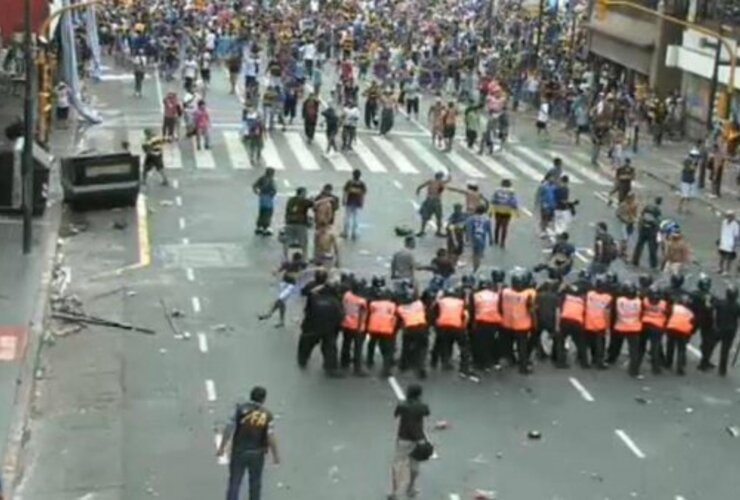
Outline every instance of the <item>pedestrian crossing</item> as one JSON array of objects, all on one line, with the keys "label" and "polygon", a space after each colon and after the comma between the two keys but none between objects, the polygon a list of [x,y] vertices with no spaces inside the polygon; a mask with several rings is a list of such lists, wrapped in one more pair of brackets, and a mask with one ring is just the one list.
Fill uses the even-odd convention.
[{"label": "pedestrian crossing", "polygon": [[[594,184],[600,187],[612,186],[613,182],[607,175],[585,163],[578,152],[545,150],[520,144],[513,144],[491,155],[481,155],[458,144],[450,151],[442,151],[435,147],[429,138],[396,136],[385,137],[363,134],[356,136],[351,151],[326,153],[328,142],[325,134],[318,133],[312,143],[307,142],[300,131],[272,132],[265,137],[260,166],[251,163],[247,147],[238,130],[220,129],[212,133],[210,148],[197,149],[194,138],[166,144],[164,148],[164,160],[166,169],[215,170],[252,170],[256,168],[271,167],[278,171],[295,170],[313,173],[324,171],[349,172],[358,169],[379,174],[390,173],[426,177],[437,172],[448,174],[456,181],[492,179],[508,179],[514,182],[532,181],[540,182],[552,165],[552,159],[557,156],[563,159],[564,169],[573,184]],[[128,129],[127,138],[133,153],[142,155],[143,129]]]}]

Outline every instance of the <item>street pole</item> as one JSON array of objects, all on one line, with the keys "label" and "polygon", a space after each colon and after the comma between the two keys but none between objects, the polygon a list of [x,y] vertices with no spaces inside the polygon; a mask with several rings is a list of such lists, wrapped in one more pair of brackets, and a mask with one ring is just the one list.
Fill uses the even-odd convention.
[{"label": "street pole", "polygon": [[[718,40],[716,44],[714,63],[711,83],[706,122],[707,130],[711,131],[713,128],[713,119],[715,108],[715,102],[718,84],[718,76],[721,59],[722,48],[722,44]],[[719,31],[721,35],[722,32],[722,27],[720,26]]]},{"label": "street pole", "polygon": [[544,12],[544,0],[540,0],[539,5],[538,20],[537,27],[535,48],[533,60],[533,65],[536,70],[539,59],[539,54],[541,43],[542,31],[542,27]]},{"label": "street pole", "polygon": [[31,0],[24,0],[24,38],[25,66],[24,99],[24,141],[22,155],[22,183],[23,237],[23,254],[31,253],[32,241],[33,189],[33,143],[34,139],[33,132],[34,128],[33,113],[33,90],[34,64],[32,41]]}]

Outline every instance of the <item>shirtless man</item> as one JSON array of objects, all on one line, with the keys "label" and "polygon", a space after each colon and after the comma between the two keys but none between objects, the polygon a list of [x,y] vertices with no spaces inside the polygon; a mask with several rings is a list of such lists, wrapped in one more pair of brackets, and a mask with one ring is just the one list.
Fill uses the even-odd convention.
[{"label": "shirtless man", "polygon": [[445,178],[444,172],[437,172],[434,177],[418,186],[416,190],[417,195],[426,187],[426,198],[422,203],[419,211],[421,218],[421,227],[417,236],[420,237],[425,235],[426,226],[430,219],[434,216],[437,224],[437,236],[444,237],[442,221],[442,194],[446,186],[450,181],[450,177]]},{"label": "shirtless man", "polygon": [[314,260],[316,265],[328,268],[339,267],[340,263],[339,255],[338,240],[332,229],[332,225],[327,225],[316,229],[314,244]]},{"label": "shirtless man", "polygon": [[444,124],[445,108],[440,98],[438,98],[430,108],[428,114],[429,124],[432,131],[432,139],[434,147],[441,147],[438,145],[443,144],[444,138],[443,131],[444,133]]},{"label": "shirtless man", "polygon": [[478,184],[473,181],[469,181],[464,189],[450,186],[446,186],[449,191],[464,195],[465,199],[465,212],[469,215],[475,214],[479,206],[483,206],[488,209],[489,204],[484,195],[480,192]]}]

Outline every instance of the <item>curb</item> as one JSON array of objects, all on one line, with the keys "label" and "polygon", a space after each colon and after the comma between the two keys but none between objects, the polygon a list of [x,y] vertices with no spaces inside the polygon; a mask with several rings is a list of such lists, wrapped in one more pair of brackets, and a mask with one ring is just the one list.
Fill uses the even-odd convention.
[{"label": "curb", "polygon": [[[658,175],[643,169],[642,173],[654,180],[660,183],[669,187],[674,191],[680,191],[680,186]],[[705,205],[714,211],[718,215],[723,214],[727,209],[720,206],[712,201],[708,199],[701,193],[700,195],[695,197],[694,199]]]},{"label": "curb", "polygon": [[42,339],[46,324],[53,267],[57,248],[57,240],[62,217],[63,207],[61,201],[48,208],[48,219],[49,224],[45,240],[38,249],[44,253],[38,257],[43,259],[41,280],[29,325],[27,349],[21,364],[16,382],[13,417],[5,448],[5,455],[3,459],[4,492],[5,498],[10,499],[24,472],[23,449],[29,437],[29,418],[36,382],[35,374],[40,365],[43,343]]}]

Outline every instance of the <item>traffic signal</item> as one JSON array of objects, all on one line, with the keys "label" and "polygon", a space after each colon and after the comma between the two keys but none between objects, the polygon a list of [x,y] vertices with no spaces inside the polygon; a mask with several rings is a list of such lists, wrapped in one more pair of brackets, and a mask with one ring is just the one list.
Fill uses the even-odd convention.
[{"label": "traffic signal", "polygon": [[595,17],[600,20],[606,19],[608,9],[607,0],[596,0],[595,13]]}]

